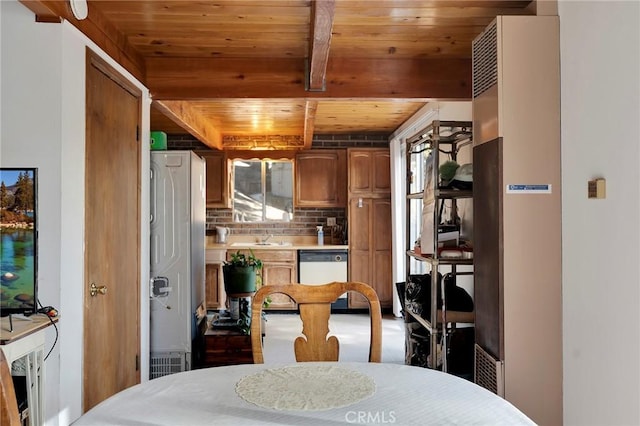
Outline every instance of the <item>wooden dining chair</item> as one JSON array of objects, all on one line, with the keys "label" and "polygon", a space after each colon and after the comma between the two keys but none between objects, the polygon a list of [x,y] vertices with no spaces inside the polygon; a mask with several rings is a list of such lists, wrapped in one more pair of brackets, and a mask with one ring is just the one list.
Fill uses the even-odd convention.
[{"label": "wooden dining chair", "polygon": [[21,423],[17,400],[13,383],[10,366],[2,350],[0,348],[0,424],[10,426],[19,426]]},{"label": "wooden dining chair", "polygon": [[329,335],[329,321],[331,310],[331,303],[336,301],[344,292],[357,292],[364,296],[369,303],[370,323],[370,335],[369,362],[381,362],[382,340],[382,326],[380,302],[376,292],[371,286],[360,282],[333,282],[328,284],[318,285],[290,284],[282,285],[263,285],[255,294],[252,301],[251,338],[253,358],[254,363],[264,363],[263,354],[261,322],[263,302],[269,294],[279,293],[287,295],[297,303],[303,325],[302,335],[296,338],[294,344],[294,350],[297,362],[322,361],[338,361],[339,355],[339,343],[337,337]]}]

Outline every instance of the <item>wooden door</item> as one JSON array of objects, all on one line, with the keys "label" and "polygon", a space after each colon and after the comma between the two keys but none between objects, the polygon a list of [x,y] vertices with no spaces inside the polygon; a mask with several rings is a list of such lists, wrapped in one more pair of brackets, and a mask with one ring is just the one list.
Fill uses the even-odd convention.
[{"label": "wooden door", "polygon": [[[263,263],[262,275],[264,285],[270,285],[289,284],[297,282],[297,269],[295,263],[291,262],[284,263]],[[272,301],[268,309],[280,310],[278,309],[288,310],[296,308],[296,304],[292,299],[285,295],[281,294],[272,294],[271,297]]]},{"label": "wooden door", "polygon": [[371,208],[372,220],[371,230],[372,229],[371,253],[372,279],[371,284],[377,292],[382,307],[391,307],[393,294],[392,287],[392,258],[391,254],[392,250],[391,221],[391,199],[373,199]]},{"label": "wooden door", "polygon": [[207,309],[216,309],[225,308],[222,305],[221,289],[222,279],[221,281],[222,273],[222,263],[206,263],[205,268],[205,303]]},{"label": "wooden door", "polygon": [[389,149],[383,149],[379,150],[375,150],[371,153],[373,166],[371,170],[372,174],[371,181],[372,179],[371,188],[372,192],[386,194],[391,192],[390,165],[390,153]]},{"label": "wooden door", "polygon": [[211,150],[212,151],[197,151],[198,155],[205,159],[206,167],[206,207],[227,208],[231,207],[231,200],[229,184],[227,161],[227,157],[224,152]]},{"label": "wooden door", "polygon": [[326,150],[322,149],[296,154],[295,173],[296,179],[294,205],[304,207],[346,207],[346,172],[347,166],[345,150]]},{"label": "wooden door", "polygon": [[[391,260],[391,203],[390,199],[363,198],[361,203],[359,198],[351,198],[349,208],[349,218],[350,228],[349,239],[350,243],[349,272],[349,279],[366,283],[375,289],[383,307],[390,307],[392,303]],[[368,303],[365,298],[357,294],[350,294],[349,307],[354,308],[368,308]]]},{"label": "wooden door", "polygon": [[[371,218],[372,203],[372,199],[368,198],[351,198],[349,205],[349,246],[350,250],[349,255],[349,280],[362,282],[371,286],[372,279],[371,250],[372,221]],[[350,308],[359,309],[368,307],[368,303],[364,297],[356,293],[350,293],[348,301]]]},{"label": "wooden door", "polygon": [[[85,260],[83,384],[83,411],[88,410],[111,395],[140,382],[139,360],[140,348],[139,316],[140,292],[140,143],[138,139],[141,107],[141,93],[90,51],[87,50],[86,111],[85,229]],[[91,295],[90,288],[92,284],[107,292]]]}]

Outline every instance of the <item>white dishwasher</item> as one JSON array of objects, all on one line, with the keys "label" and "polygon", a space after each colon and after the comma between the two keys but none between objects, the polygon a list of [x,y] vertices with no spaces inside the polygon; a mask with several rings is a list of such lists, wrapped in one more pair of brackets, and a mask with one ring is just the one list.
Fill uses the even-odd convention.
[{"label": "white dishwasher", "polygon": [[[322,249],[320,250],[298,250],[298,282],[302,284],[315,285],[324,284],[336,281],[345,283],[348,279],[348,250],[344,249]],[[347,308],[347,295],[345,292],[332,306],[333,310],[338,309],[342,310]]]}]

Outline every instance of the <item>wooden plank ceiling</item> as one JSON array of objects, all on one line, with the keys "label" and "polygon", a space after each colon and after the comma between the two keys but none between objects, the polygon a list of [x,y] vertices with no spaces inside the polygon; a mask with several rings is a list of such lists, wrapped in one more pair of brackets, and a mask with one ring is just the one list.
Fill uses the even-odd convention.
[{"label": "wooden plank ceiling", "polygon": [[68,0],[20,0],[43,22],[70,21],[147,86],[153,96],[151,128],[169,133],[190,133],[214,149],[310,149],[313,134],[390,134],[429,100],[471,100],[471,41],[498,15],[535,14],[535,2],[512,0],[316,0],[219,0],[215,1],[111,0],[88,0],[88,17],[82,21],[74,18]]}]

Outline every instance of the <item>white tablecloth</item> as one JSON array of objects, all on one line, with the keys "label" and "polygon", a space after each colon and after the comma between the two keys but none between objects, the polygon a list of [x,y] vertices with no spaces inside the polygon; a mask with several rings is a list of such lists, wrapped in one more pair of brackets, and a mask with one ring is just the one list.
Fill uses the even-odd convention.
[{"label": "white tablecloth", "polygon": [[[334,364],[368,375],[374,380],[376,389],[372,396],[348,406],[318,411],[291,411],[262,408],[246,401],[237,395],[235,388],[240,379],[264,370],[283,367],[275,364],[242,365],[195,370],[162,377],[127,389],[99,404],[80,418],[74,425],[231,425],[235,426],[254,425],[322,425],[345,424],[445,425],[530,425],[535,424],[507,401],[468,381],[455,376],[424,368],[395,364],[371,363],[343,363]],[[334,363],[300,363],[296,366],[327,364]]]}]

